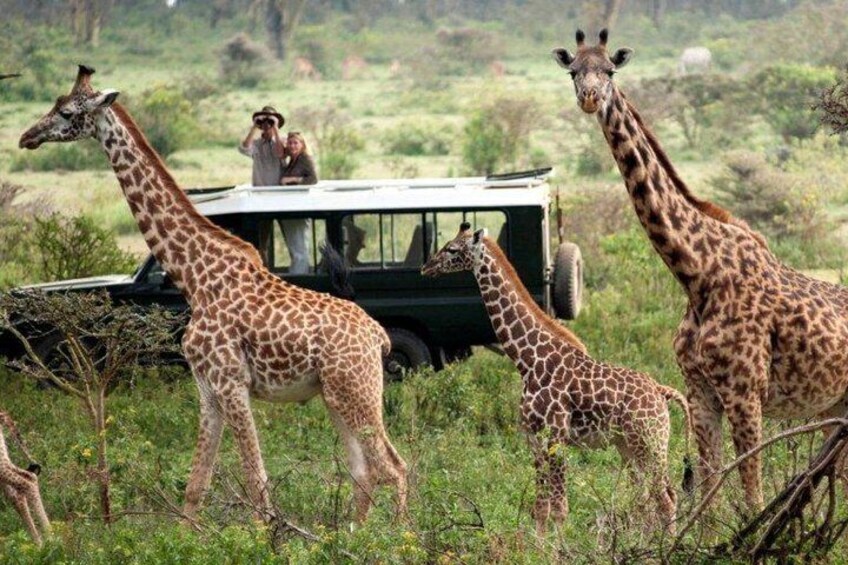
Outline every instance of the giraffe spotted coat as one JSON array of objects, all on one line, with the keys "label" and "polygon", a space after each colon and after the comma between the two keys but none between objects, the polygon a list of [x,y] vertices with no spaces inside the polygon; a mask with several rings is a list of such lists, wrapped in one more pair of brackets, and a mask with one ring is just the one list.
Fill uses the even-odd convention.
[{"label": "giraffe spotted coat", "polygon": [[[554,59],[571,74],[579,106],[587,113],[595,113],[620,170],[637,215],[652,244],[687,294],[688,306],[673,344],[686,384],[699,453],[698,472],[705,493],[719,480],[715,473],[722,465],[721,419],[727,415],[737,456],[752,449],[762,442],[762,417],[790,418],[823,417],[844,414],[848,405],[848,288],[814,280],[778,262],[761,235],[718,206],[695,197],[677,173],[654,134],[645,125],[637,110],[612,81],[613,74],[629,60],[633,51],[623,47],[610,56],[606,49],[607,33],[604,29],[596,46],[586,46],[584,34],[578,30],[576,54],[561,48],[553,50]],[[753,511],[763,506],[760,454],[747,459],[739,468],[747,505]]]},{"label": "giraffe spotted coat", "polygon": [[20,147],[34,149],[46,142],[96,137],[109,158],[132,213],[152,253],[189,302],[192,314],[183,339],[183,350],[194,375],[200,396],[200,424],[197,444],[186,491],[184,514],[193,518],[208,487],[225,422],[233,431],[242,461],[249,496],[259,518],[271,519],[272,511],[265,470],[250,405],[251,397],[277,402],[303,401],[320,394],[346,446],[352,476],[357,519],[364,520],[370,507],[374,488],[383,483],[395,486],[399,513],[406,510],[406,466],[388,439],[382,420],[382,359],[391,345],[383,328],[354,303],[290,285],[266,270],[256,249],[217,226],[197,212],[124,108],[115,103],[116,91],[95,92],[89,83],[93,70],[82,65],[70,94],[59,98],[52,109],[20,137]]},{"label": "giraffe spotted coat", "polygon": [[567,513],[564,447],[568,444],[592,449],[614,444],[624,460],[631,462],[635,477],[645,477],[663,523],[671,528],[676,508],[676,495],[669,483],[667,471],[667,452],[670,429],[668,400],[678,402],[686,414],[687,438],[689,425],[687,404],[682,394],[658,383],[645,374],[596,361],[587,354],[584,346],[573,333],[546,315],[531,297],[511,265],[495,242],[480,232],[472,234],[468,224],[463,224],[458,235],[429,260],[421,272],[430,276],[459,271],[473,271],[496,336],[522,377],[521,419],[534,454],[537,496],[533,512],[539,534],[543,533],[550,515],[560,525]]},{"label": "giraffe spotted coat", "polygon": [[23,469],[14,464],[10,459],[5,439],[4,430],[13,439],[27,458],[32,462],[33,458],[29,453],[14,422],[8,413],[0,411],[0,485],[6,498],[10,501],[20,516],[32,539],[38,544],[42,544],[42,534],[36,526],[33,519],[32,513],[34,513],[44,533],[49,534],[51,529],[50,524],[42,503],[37,476],[33,471],[37,471],[41,468],[37,464],[31,463],[28,470]]}]

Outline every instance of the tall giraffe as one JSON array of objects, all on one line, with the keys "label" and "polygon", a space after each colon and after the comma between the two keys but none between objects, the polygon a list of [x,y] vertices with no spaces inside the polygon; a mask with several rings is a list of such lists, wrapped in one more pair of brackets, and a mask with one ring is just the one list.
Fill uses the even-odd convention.
[{"label": "tall giraffe", "polygon": [[[572,75],[579,106],[585,113],[595,113],[621,173],[637,215],[652,244],[687,294],[689,304],[674,340],[674,349],[685,379],[699,451],[699,474],[705,493],[714,486],[722,455],[721,428],[723,414],[727,415],[736,452],[739,456],[762,442],[762,416],[784,418],[842,415],[848,406],[848,289],[810,278],[778,262],[761,235],[722,208],[696,197],[681,179],[654,134],[647,128],[638,112],[612,80],[613,74],[630,60],[633,51],[623,47],[610,56],[606,48],[608,33],[602,30],[597,46],[586,46],[583,31],[577,31],[577,52],[573,54],[562,48],[552,50],[553,58]],[[751,512],[762,507],[761,456],[756,454],[739,467],[746,503]]]},{"label": "tall giraffe", "polygon": [[406,465],[388,439],[382,420],[382,359],[391,345],[383,328],[354,303],[288,284],[266,270],[256,249],[217,226],[197,212],[124,108],[115,102],[117,91],[94,92],[89,81],[95,70],[81,65],[70,95],[61,96],[51,110],[22,135],[19,146],[33,150],[46,142],[96,138],[109,157],[129,206],[152,253],[185,296],[192,312],[183,340],[183,351],[195,377],[200,397],[200,430],[185,497],[185,515],[194,516],[209,484],[225,421],[233,431],[238,446],[249,493],[260,518],[272,519],[266,475],[250,405],[250,397],[277,402],[303,401],[320,394],[346,446],[353,481],[357,520],[364,520],[370,507],[374,487],[386,483],[396,486],[399,512],[406,512]]},{"label": "tall giraffe", "polygon": [[668,480],[667,455],[670,426],[667,402],[678,401],[686,415],[686,433],[688,445],[689,419],[686,399],[677,391],[659,384],[643,373],[598,362],[589,357],[583,344],[573,333],[546,315],[534,301],[498,245],[481,230],[472,234],[469,223],[462,223],[458,234],[422,267],[422,274],[429,276],[461,271],[473,271],[496,336],[522,377],[521,419],[533,452],[536,471],[536,499],[533,512],[538,534],[543,534],[551,513],[556,524],[561,525],[568,511],[565,483],[565,446],[600,447],[611,444],[617,448],[624,460],[632,462],[634,479],[644,475],[664,526],[672,529],[677,497]]},{"label": "tall giraffe", "polygon": [[[36,464],[28,451],[18,430],[11,416],[6,412],[0,411],[0,485],[6,498],[10,500],[23,521],[31,537],[40,546],[42,542],[42,537],[33,520],[32,513],[34,512],[45,534],[49,534],[51,530],[50,524],[42,503],[37,475],[40,471],[40,466]],[[26,471],[11,462],[8,452],[3,431],[10,435],[23,453],[31,462]]]}]

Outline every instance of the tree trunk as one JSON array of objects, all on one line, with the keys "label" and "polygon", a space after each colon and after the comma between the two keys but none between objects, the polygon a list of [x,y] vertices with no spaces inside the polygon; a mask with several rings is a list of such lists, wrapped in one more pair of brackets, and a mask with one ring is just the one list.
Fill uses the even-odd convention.
[{"label": "tree trunk", "polygon": [[666,0],[650,0],[650,15],[654,25],[657,29],[661,28],[662,22],[664,18],[666,9]]},{"label": "tree trunk", "polygon": [[97,392],[94,419],[94,426],[97,437],[97,464],[96,471],[101,510],[104,523],[108,525],[112,523],[109,467],[107,458],[106,419],[106,395],[105,386]]},{"label": "tree trunk", "polygon": [[621,7],[624,1],[625,0],[606,0],[605,7],[600,27],[610,30],[614,27]]},{"label": "tree trunk", "polygon": [[284,18],[283,7],[280,3],[273,1],[267,1],[265,21],[269,44],[277,59],[284,60],[286,53],[284,35]]}]

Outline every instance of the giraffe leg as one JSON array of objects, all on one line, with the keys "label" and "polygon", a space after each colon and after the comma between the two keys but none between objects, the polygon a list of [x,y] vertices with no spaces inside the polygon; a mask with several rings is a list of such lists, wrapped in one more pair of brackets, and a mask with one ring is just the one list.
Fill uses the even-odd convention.
[{"label": "giraffe leg", "polygon": [[4,493],[15,508],[22,520],[30,536],[38,545],[42,545],[42,539],[40,534],[35,525],[28,506],[26,494],[17,485],[9,484],[3,486]]},{"label": "giraffe leg", "polygon": [[[748,394],[742,398],[740,402],[727,404],[727,414],[737,458],[760,444],[762,439],[762,419],[761,402],[759,396],[755,394]],[[763,496],[761,486],[761,454],[759,453],[746,459],[739,467],[742,485],[745,493],[745,500],[748,512],[755,513],[763,508]]]},{"label": "giraffe leg", "polygon": [[219,399],[226,422],[232,430],[238,447],[244,473],[246,478],[248,495],[254,507],[254,513],[256,518],[267,522],[274,518],[274,514],[269,492],[267,486],[268,481],[260,449],[256,427],[250,406],[248,390],[245,386],[234,390],[230,389],[227,395],[219,395]]},{"label": "giraffe leg", "polygon": [[534,458],[535,476],[536,496],[533,508],[531,513],[534,518],[537,536],[542,537],[546,534],[548,518],[550,514],[551,506],[548,460],[545,443],[535,433],[531,432],[528,435],[528,440]]},{"label": "giraffe leg", "polygon": [[371,475],[368,469],[368,462],[365,457],[362,444],[356,434],[347,424],[338,411],[328,405],[328,411],[344,443],[347,454],[348,467],[353,481],[354,493],[355,518],[358,523],[362,523],[367,517],[371,505],[374,486]]},{"label": "giraffe leg", "polygon": [[40,493],[39,483],[37,475],[28,471],[18,468],[17,472],[20,477],[25,480],[26,485],[23,489],[29,508],[31,508],[39,522],[44,533],[49,535],[52,530],[49,520],[45,511]]},{"label": "giraffe leg", "polygon": [[566,480],[567,463],[566,454],[566,443],[561,437],[555,441],[551,441],[547,449],[550,493],[549,498],[550,514],[553,518],[557,532],[561,529],[569,511],[567,495]]},{"label": "giraffe leg", "polygon": [[322,370],[322,395],[330,413],[344,440],[355,485],[354,494],[357,523],[364,521],[371,507],[373,489],[380,485],[388,484],[395,488],[397,516],[405,516],[407,509],[407,466],[390,441],[385,430],[382,415],[383,381],[381,355],[378,348],[368,354],[363,355],[357,363],[342,369],[328,357],[327,364]]},{"label": "giraffe leg", "polygon": [[701,486],[701,497],[705,496],[717,484],[719,477],[715,474],[722,468],[722,423],[723,409],[720,401],[715,393],[709,385],[701,380],[692,383],[687,379],[688,391],[687,398],[690,409],[692,430],[695,438],[699,456],[697,467],[697,480]]},{"label": "giraffe leg", "polygon": [[211,481],[216,456],[219,449],[223,428],[223,416],[214,399],[210,394],[204,394],[204,389],[200,386],[200,417],[198,438],[192,463],[191,470],[185,494],[184,514],[191,519],[196,515],[198,508]]}]

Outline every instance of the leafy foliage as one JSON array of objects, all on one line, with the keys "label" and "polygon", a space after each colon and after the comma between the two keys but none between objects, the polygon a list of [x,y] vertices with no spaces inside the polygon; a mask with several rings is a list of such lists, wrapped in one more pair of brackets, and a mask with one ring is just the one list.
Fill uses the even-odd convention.
[{"label": "leafy foliage", "polygon": [[543,114],[540,106],[534,98],[502,97],[496,99],[474,113],[463,130],[462,146],[463,162],[468,171],[473,174],[489,174],[495,171],[497,167],[517,166],[519,159],[528,152],[530,135],[543,121]]},{"label": "leafy foliage", "polygon": [[19,154],[13,161],[9,169],[14,172],[26,170],[38,172],[61,171],[76,171],[98,169],[107,169],[110,165],[97,141],[87,139],[71,143],[65,143],[44,145],[36,151],[29,151]]},{"label": "leafy foliage", "polygon": [[386,154],[393,155],[417,156],[430,155],[446,155],[450,152],[453,133],[451,127],[431,128],[417,122],[404,122],[383,134],[382,145]]},{"label": "leafy foliage", "polygon": [[269,70],[268,64],[270,60],[269,52],[260,44],[253,41],[246,35],[242,33],[231,38],[223,47],[220,58],[220,68],[221,78],[226,82],[244,88],[254,88],[268,76]]},{"label": "leafy foliage", "polygon": [[[107,456],[107,435],[110,419],[105,400],[121,372],[131,369],[144,356],[172,353],[177,347],[174,333],[177,328],[175,315],[156,306],[142,315],[131,305],[114,306],[107,293],[51,293],[17,291],[0,295],[0,325],[20,341],[26,352],[25,357],[11,364],[25,375],[37,381],[50,383],[79,401],[91,424],[91,438],[97,453],[95,470],[90,474],[99,487],[101,517],[108,524],[112,519],[109,466]],[[41,328],[46,334],[32,334],[21,327]],[[50,348],[39,349],[39,342],[53,344]]]},{"label": "leafy foliage", "polygon": [[197,118],[197,108],[178,88],[168,85],[158,85],[143,93],[139,102],[134,105],[134,115],[147,139],[159,154],[165,157],[179,150],[190,147],[199,137],[200,128]]},{"label": "leafy foliage", "polygon": [[86,216],[66,217],[55,213],[45,218],[35,219],[34,239],[40,251],[40,274],[46,280],[55,280],[70,279],[99,275],[131,272],[138,260],[131,254],[119,248],[113,234],[99,226],[90,218]]},{"label": "leafy foliage", "polygon": [[846,68],[839,80],[834,84],[824,89],[821,94],[819,101],[815,106],[821,113],[821,123],[830,128],[834,133],[841,134],[848,133],[848,68]]},{"label": "leafy foliage", "polygon": [[314,109],[306,107],[296,108],[292,113],[292,123],[303,124],[304,128],[309,131],[317,146],[318,160],[321,178],[340,179],[351,178],[358,166],[356,154],[364,148],[364,140],[356,131],[349,127],[351,117],[332,104],[322,109]]},{"label": "leafy foliage", "polygon": [[762,96],[759,110],[772,127],[785,141],[809,139],[814,134],[818,126],[818,119],[811,110],[821,91],[833,84],[835,77],[832,70],[802,65],[785,64],[772,66],[762,70],[752,78],[752,85]]}]

